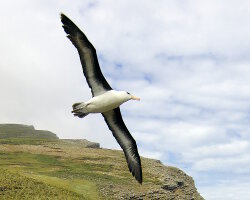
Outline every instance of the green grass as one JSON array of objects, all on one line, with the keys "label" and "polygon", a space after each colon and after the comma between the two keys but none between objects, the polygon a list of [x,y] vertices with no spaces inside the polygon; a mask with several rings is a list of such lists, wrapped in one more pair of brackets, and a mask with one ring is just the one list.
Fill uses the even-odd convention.
[{"label": "green grass", "polygon": [[[67,142],[57,139],[39,138],[33,137],[1,138],[0,136],[0,199],[88,199],[93,200],[100,199],[112,199],[112,190],[109,186],[115,187],[117,191],[121,190],[126,191],[136,190],[141,191],[141,190],[148,191],[148,184],[159,185],[159,179],[144,171],[144,178],[145,188],[141,187],[131,175],[127,167],[123,152],[100,149],[83,148],[83,145],[79,142]],[[3,179],[9,177],[10,181],[1,181]]]},{"label": "green grass", "polygon": [[38,199],[45,200],[52,199],[50,200],[59,199],[57,200],[70,199],[74,200],[83,199],[89,199],[81,195],[80,195],[75,192],[70,191],[64,188],[57,187],[57,184],[47,184],[32,178],[27,178],[29,177],[22,176],[16,173],[11,172],[8,170],[0,169],[0,199],[4,200],[15,199],[17,200],[22,199]]},{"label": "green grass", "polygon": [[18,137],[20,138],[0,138],[0,144],[4,144],[19,145],[41,145],[55,142],[58,141],[54,139],[40,138],[24,137]]},{"label": "green grass", "polygon": [[[83,164],[75,163],[70,159],[65,160],[58,156],[54,156],[39,154],[33,154],[25,152],[0,152],[0,169],[7,169],[12,172],[16,172],[32,179],[54,187],[62,188],[67,191],[80,195],[80,197],[90,199],[101,199],[98,193],[97,188],[94,182],[87,178],[87,171],[91,171],[91,173],[95,173],[95,171],[101,170],[102,166],[94,164],[93,165],[87,164]],[[0,183],[1,188],[2,183]]]},{"label": "green grass", "polygon": [[[12,172],[33,180],[34,184],[32,187],[35,187],[35,183],[41,183],[53,187],[53,191],[58,188],[73,194],[80,195],[76,198],[85,199],[103,199],[98,191],[100,189],[100,185],[114,184],[121,185],[130,185],[133,178],[129,172],[125,168],[126,173],[120,173],[120,176],[114,175],[118,173],[109,162],[104,162],[104,156],[102,157],[92,159],[88,156],[82,156],[79,158],[64,157],[57,155],[36,154],[27,152],[16,152],[0,151],[0,170],[8,169],[8,172]],[[2,196],[7,195],[6,197],[10,197],[11,193],[3,193]],[[28,194],[31,188],[30,187],[26,187]],[[0,181],[0,187],[3,185]]]}]

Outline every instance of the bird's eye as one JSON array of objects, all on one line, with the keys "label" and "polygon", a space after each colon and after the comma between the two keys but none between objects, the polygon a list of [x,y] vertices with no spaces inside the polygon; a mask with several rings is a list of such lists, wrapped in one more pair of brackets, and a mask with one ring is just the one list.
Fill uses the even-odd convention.
[{"label": "bird's eye", "polygon": [[128,92],[126,93],[130,95],[130,93]]}]

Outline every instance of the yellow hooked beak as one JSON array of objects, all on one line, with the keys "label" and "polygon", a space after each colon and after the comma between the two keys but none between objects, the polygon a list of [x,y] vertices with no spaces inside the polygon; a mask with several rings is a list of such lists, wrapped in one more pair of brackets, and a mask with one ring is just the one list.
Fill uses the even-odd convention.
[{"label": "yellow hooked beak", "polygon": [[132,95],[131,99],[140,101],[140,98]]}]

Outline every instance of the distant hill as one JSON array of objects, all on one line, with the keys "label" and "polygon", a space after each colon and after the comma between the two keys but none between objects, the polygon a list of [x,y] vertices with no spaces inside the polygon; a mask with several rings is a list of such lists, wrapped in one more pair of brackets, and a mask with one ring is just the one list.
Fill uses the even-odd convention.
[{"label": "distant hill", "polygon": [[53,133],[49,131],[43,130],[35,130],[34,126],[31,125],[31,126],[20,124],[0,124],[0,137],[1,139],[6,138],[12,138],[29,137],[43,139],[59,139],[56,134]]},{"label": "distant hill", "polygon": [[50,142],[54,142],[58,140],[60,140],[60,143],[63,144],[68,145],[66,144],[72,145],[76,144],[78,146],[90,148],[100,148],[100,144],[99,143],[91,142],[85,139],[60,139],[59,138],[56,134],[46,130],[36,130],[33,125],[13,124],[0,124],[0,144],[22,144],[22,145],[26,144],[39,145]]},{"label": "distant hill", "polygon": [[53,133],[45,130],[45,135],[40,131],[37,133],[33,126],[2,124],[0,128],[0,199],[51,199],[55,200],[68,199],[106,200],[115,199],[138,200],[156,200],[160,199],[165,200],[204,200],[196,190],[193,179],[182,171],[174,167],[165,166],[159,161],[142,157],[143,183],[141,186],[128,171],[126,160],[122,151],[105,149],[99,148],[99,144],[83,140],[64,140],[60,139]]}]

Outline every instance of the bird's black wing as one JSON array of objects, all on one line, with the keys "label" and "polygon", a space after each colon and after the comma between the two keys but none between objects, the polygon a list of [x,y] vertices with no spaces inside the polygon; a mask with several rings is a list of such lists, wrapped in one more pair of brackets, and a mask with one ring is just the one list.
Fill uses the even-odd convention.
[{"label": "bird's black wing", "polygon": [[97,56],[96,51],[94,47],[89,41],[85,35],[68,17],[63,14],[61,14],[61,21],[63,24],[64,31],[68,34],[67,36],[71,41],[76,48],[77,48],[80,58],[84,75],[85,75],[87,82],[90,88],[91,88],[92,96],[96,96],[101,94],[107,91],[112,89],[104,77],[102,73],[99,65]]},{"label": "bird's black wing", "polygon": [[120,108],[119,107],[109,111],[102,113],[102,114],[109,128],[112,132],[117,141],[123,150],[127,161],[128,167],[130,171],[139,183],[142,183],[142,172],[140,156],[139,156],[136,143],[135,141],[129,132],[123,121],[120,110]]}]

